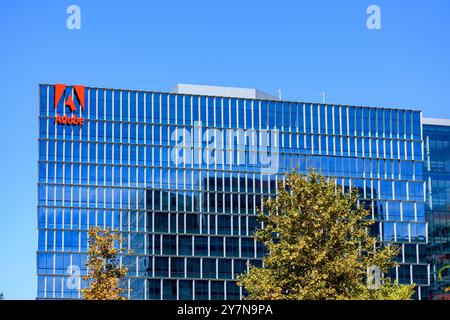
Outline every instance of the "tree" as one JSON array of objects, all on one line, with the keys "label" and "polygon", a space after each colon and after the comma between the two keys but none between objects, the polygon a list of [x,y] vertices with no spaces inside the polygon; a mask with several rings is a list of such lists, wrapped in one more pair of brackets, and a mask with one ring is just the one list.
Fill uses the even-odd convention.
[{"label": "tree", "polygon": [[88,260],[85,265],[88,267],[88,273],[82,278],[89,282],[89,287],[82,289],[82,295],[84,300],[123,300],[127,299],[122,294],[125,290],[123,287],[124,278],[129,269],[120,265],[118,255],[124,250],[120,249],[123,239],[121,235],[118,231],[112,231],[108,228],[104,230],[97,227],[91,227],[88,232],[89,239]]},{"label": "tree", "polygon": [[3,292],[0,292],[0,300],[4,300],[4,297]]},{"label": "tree", "polygon": [[387,276],[382,276],[376,286],[369,286],[367,281],[372,279],[368,275],[368,268],[379,270],[381,275],[387,274],[388,270],[396,265],[393,260],[398,253],[398,248],[392,245],[380,245],[375,237],[370,236],[370,227],[374,222],[368,218],[370,212],[362,204],[358,205],[359,194],[356,188],[344,193],[332,179],[327,179],[319,173],[311,171],[306,175],[300,175],[295,172],[286,175],[285,184],[278,188],[276,197],[264,201],[263,210],[259,210],[259,219],[263,226],[255,232],[256,239],[265,245],[267,253],[262,268],[251,266],[249,272],[238,276],[238,284],[244,287],[248,293],[247,299],[275,300],[282,299],[292,300],[339,299],[411,299],[414,285],[400,285],[396,282],[392,282]]}]

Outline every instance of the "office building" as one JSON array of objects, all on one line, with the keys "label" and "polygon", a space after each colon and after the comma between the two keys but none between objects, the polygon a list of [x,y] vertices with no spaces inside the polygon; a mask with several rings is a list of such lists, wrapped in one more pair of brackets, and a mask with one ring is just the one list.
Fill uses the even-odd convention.
[{"label": "office building", "polygon": [[235,283],[235,276],[246,271],[249,264],[260,266],[265,249],[253,239],[252,234],[257,224],[256,211],[264,199],[274,195],[285,174],[294,168],[303,174],[311,167],[336,178],[341,188],[358,187],[361,194],[361,203],[371,208],[372,219],[376,221],[372,231],[381,241],[398,243],[402,250],[398,258],[399,266],[391,271],[391,276],[403,283],[417,283],[416,299],[422,299],[429,295],[430,264],[427,259],[428,230],[425,209],[425,185],[422,116],[421,111],[413,110],[284,101],[257,90],[249,89],[180,85],[171,93],[44,84],[39,86],[39,151],[38,216],[39,242],[37,255],[38,299],[79,299],[79,276],[86,273],[87,230],[91,225],[119,229],[126,240],[125,245],[134,252],[134,256],[122,256],[122,263],[129,267],[127,282],[130,299],[241,299],[244,293]]}]

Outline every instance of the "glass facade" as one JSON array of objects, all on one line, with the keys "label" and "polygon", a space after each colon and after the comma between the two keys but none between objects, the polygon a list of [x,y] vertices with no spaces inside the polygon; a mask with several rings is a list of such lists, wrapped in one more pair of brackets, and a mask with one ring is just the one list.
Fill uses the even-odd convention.
[{"label": "glass facade", "polygon": [[[256,211],[264,199],[274,196],[278,184],[282,183],[283,173],[296,169],[302,173],[313,167],[336,179],[341,188],[358,187],[361,194],[361,204],[371,208],[372,219],[376,221],[372,231],[382,242],[397,242],[402,250],[398,258],[399,266],[390,273],[402,283],[418,284],[416,298],[421,298],[428,288],[430,271],[426,251],[428,230],[425,213],[425,192],[421,111],[318,104],[153,92],[89,88],[84,88],[84,109],[76,102],[76,116],[86,118],[83,126],[55,123],[56,113],[68,110],[61,101],[55,106],[55,85],[41,85],[39,108],[39,150],[38,217],[39,241],[37,257],[38,299],[79,298],[79,276],[86,273],[87,230],[91,225],[119,229],[126,240],[124,245],[135,252],[132,256],[121,256],[121,262],[129,267],[127,282],[130,299],[241,299],[245,293],[234,282],[236,275],[246,271],[250,265],[260,266],[265,249],[251,237],[257,224]],[[74,88],[68,86],[62,94],[65,100],[69,95],[74,96]]]},{"label": "glass facade", "polygon": [[427,218],[429,225],[429,249],[431,269],[432,269],[431,276],[430,299],[443,299],[450,300],[450,265],[450,122],[449,125],[424,125],[425,157],[425,166],[424,177],[427,183],[427,199],[426,206]]}]

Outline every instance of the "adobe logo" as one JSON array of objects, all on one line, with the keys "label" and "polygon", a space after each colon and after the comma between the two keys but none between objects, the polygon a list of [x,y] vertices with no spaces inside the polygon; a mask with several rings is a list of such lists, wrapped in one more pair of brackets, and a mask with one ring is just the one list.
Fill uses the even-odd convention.
[{"label": "adobe logo", "polygon": [[[56,115],[55,124],[66,125],[78,125],[82,126],[86,120],[82,117],[78,117],[74,112],[76,112],[77,108],[73,98],[70,93],[65,99],[64,103],[64,107],[67,107],[69,111],[73,115],[68,115],[64,114],[62,117],[58,112]],[[54,84],[54,108],[57,109],[59,103],[64,94],[66,89],[66,85],[62,84]],[[79,105],[84,112],[85,106],[85,90],[84,86],[75,85],[73,88]]]}]

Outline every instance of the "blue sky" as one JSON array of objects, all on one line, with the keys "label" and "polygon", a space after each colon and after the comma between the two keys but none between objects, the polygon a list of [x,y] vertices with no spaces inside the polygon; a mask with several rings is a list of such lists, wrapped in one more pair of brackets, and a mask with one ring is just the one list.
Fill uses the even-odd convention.
[{"label": "blue sky", "polygon": [[[284,99],[304,101],[320,101],[319,94],[325,90],[328,103],[393,107],[406,107],[423,110],[425,116],[450,118],[450,18],[450,4],[448,0],[386,1],[382,0],[246,1],[229,0],[225,1],[78,1],[29,1],[0,1],[0,109],[0,289],[8,299],[32,299],[36,297],[35,254],[37,247],[36,223],[37,169],[38,83],[62,83],[106,87],[170,91],[177,82],[259,88],[273,94],[280,88]],[[366,26],[366,8],[374,3],[381,8],[382,30],[368,30]],[[81,9],[81,30],[67,30],[66,25],[66,7],[76,3]]]}]

